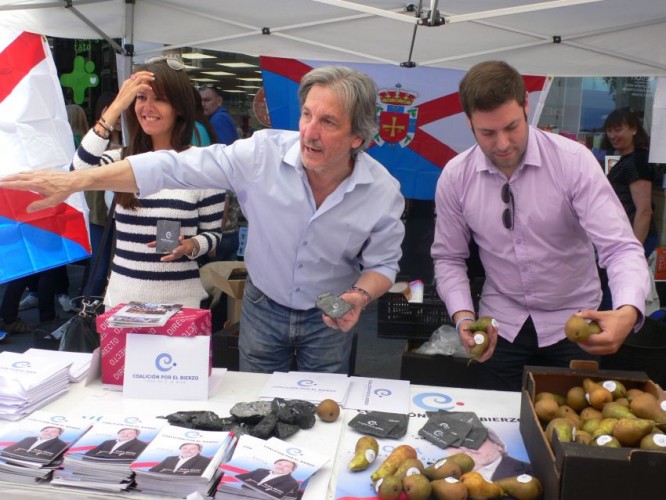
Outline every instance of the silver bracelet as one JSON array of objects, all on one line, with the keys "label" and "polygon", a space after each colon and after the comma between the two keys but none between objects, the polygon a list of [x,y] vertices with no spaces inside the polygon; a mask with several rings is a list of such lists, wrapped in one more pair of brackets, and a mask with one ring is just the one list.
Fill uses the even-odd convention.
[{"label": "silver bracelet", "polygon": [[475,318],[466,316],[468,317],[465,317],[461,318],[456,322],[455,327],[455,329],[457,333],[460,333],[459,328],[461,323],[466,320],[475,321]]}]

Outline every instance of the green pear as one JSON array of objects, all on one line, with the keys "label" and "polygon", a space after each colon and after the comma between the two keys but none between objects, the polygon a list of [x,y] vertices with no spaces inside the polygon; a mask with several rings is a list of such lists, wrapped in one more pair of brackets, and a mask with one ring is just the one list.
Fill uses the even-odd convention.
[{"label": "green pear", "polygon": [[652,432],[642,438],[639,444],[639,448],[647,450],[666,451],[666,434],[659,432]]},{"label": "green pear", "polygon": [[437,500],[466,500],[468,496],[467,486],[455,478],[450,477],[431,481],[432,493]]},{"label": "green pear", "polygon": [[536,478],[527,474],[505,478],[494,481],[494,484],[498,485],[504,492],[518,500],[533,500],[540,497],[544,491],[541,482]]},{"label": "green pear", "polygon": [[443,479],[447,477],[454,477],[458,479],[463,474],[459,464],[447,457],[439,460],[425,468],[424,474],[431,480]]},{"label": "green pear", "polygon": [[557,402],[554,398],[543,398],[535,403],[534,406],[535,411],[540,421],[547,424],[549,421],[558,416],[557,414],[560,407]]},{"label": "green pear", "polygon": [[592,443],[593,439],[592,434],[586,431],[582,430],[576,432],[574,440],[575,443],[583,444],[588,445]]},{"label": "green pear", "polygon": [[409,500],[429,500],[432,491],[432,487],[429,479],[424,474],[413,474],[406,477],[403,482],[403,489]]},{"label": "green pear", "polygon": [[630,409],[616,402],[610,402],[603,406],[602,412],[603,418],[614,418],[621,419],[636,418],[636,414],[632,413]]},{"label": "green pear", "polygon": [[602,382],[602,386],[611,392],[613,396],[614,400],[625,397],[627,392],[625,386],[620,382],[616,380],[607,380]]},{"label": "green pear", "polygon": [[567,320],[564,328],[565,334],[571,341],[578,342],[584,342],[592,335],[601,333],[601,327],[594,321],[589,322],[584,318],[574,315]]},{"label": "green pear", "polygon": [[403,488],[402,481],[398,478],[392,475],[389,475],[379,479],[375,485],[376,490],[379,500],[397,500],[401,495]]},{"label": "green pear", "polygon": [[567,403],[565,397],[559,394],[545,391],[543,391],[536,394],[534,401],[535,403],[543,399],[551,398],[555,400],[559,405],[563,405]]},{"label": "green pear", "polygon": [[573,442],[573,431],[574,427],[571,421],[565,418],[558,417],[550,421],[547,426],[545,431],[547,439],[552,442],[553,438],[553,434],[557,434],[558,438],[560,442]]},{"label": "green pear", "polygon": [[473,338],[475,345],[471,348],[470,353],[470,357],[475,360],[482,356],[488,347],[489,343],[488,335],[484,332],[479,331],[473,334]]},{"label": "green pear", "polygon": [[462,452],[458,452],[448,456],[446,460],[452,461],[458,464],[463,474],[471,471],[474,469],[475,463],[472,457],[466,453]]},{"label": "green pear", "polygon": [[602,435],[597,437],[592,441],[591,445],[594,446],[606,447],[615,448],[620,448],[621,446],[620,442],[615,437],[608,435]]},{"label": "green pear", "polygon": [[618,421],[618,419],[614,418],[603,418],[600,422],[596,429],[592,432],[593,438],[597,439],[596,438],[603,435],[612,435],[614,428]]},{"label": "green pear", "polygon": [[468,327],[471,332],[481,332],[488,333],[488,328],[492,323],[493,319],[489,316],[482,316],[472,323]]},{"label": "green pear", "polygon": [[406,477],[417,474],[424,474],[425,468],[422,463],[418,458],[409,458],[400,463],[397,469],[393,475],[404,481]]}]

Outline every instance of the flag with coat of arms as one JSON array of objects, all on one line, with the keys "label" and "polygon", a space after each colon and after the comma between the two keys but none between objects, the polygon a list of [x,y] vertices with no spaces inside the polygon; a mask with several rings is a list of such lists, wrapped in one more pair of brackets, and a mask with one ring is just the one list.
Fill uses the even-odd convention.
[{"label": "flag with coat of arms", "polygon": [[[0,29],[0,150],[2,154],[0,165],[0,176],[28,170],[47,169],[68,170],[74,156],[74,142],[55,65],[46,38],[36,34]],[[90,249],[88,230],[88,209],[82,193],[77,193],[55,207],[27,214],[26,207],[41,196],[32,192],[0,189],[0,279],[0,283],[89,257]]]},{"label": "flag with coat of arms", "polygon": [[[466,71],[440,68],[420,67],[411,68],[380,64],[302,60],[269,57],[260,57],[266,100],[272,127],[297,131],[300,112],[297,91],[300,80],[310,69],[330,65],[341,65],[355,69],[371,77],[378,88],[376,99],[378,131],[367,152],[386,167],[400,182],[403,195],[407,198],[426,200],[434,199],[436,183],[442,170],[450,159],[476,143],[459,100],[458,86]],[[530,123],[537,123],[552,78],[545,76],[523,76],[530,101]]]}]

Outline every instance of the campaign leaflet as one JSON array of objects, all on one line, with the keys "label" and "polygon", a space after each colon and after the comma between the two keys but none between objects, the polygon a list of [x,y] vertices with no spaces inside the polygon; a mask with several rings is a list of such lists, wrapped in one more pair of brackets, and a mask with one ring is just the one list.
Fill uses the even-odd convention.
[{"label": "campaign leaflet", "polygon": [[226,499],[230,496],[263,499],[273,499],[290,500],[302,498],[308,481],[329,459],[322,455],[276,438],[271,438],[267,441],[244,434],[239,439],[231,458],[220,467],[224,474],[218,486],[215,498]]},{"label": "campaign leaflet", "polygon": [[182,306],[181,304],[161,304],[134,302],[129,302],[108,318],[108,325],[114,327],[147,327],[151,326],[155,327],[164,326],[170,318],[180,310]]},{"label": "campaign leaflet", "polygon": [[136,474],[137,487],[144,493],[159,495],[180,495],[185,496],[196,491],[203,496],[207,496],[214,490],[219,475],[218,466],[228,458],[236,438],[233,433],[221,431],[205,431],[174,426],[166,424],[130,467]]},{"label": "campaign leaflet", "polygon": [[64,456],[63,468],[54,473],[52,484],[97,489],[107,491],[119,491],[129,487],[134,475],[129,466],[139,456],[167,422],[165,419],[127,415],[103,416],[76,444],[70,447]]},{"label": "campaign leaflet", "polygon": [[78,417],[74,417],[42,411],[36,411],[31,415],[14,424],[4,433],[0,437],[0,457],[7,463],[35,468],[40,468],[59,463],[61,457],[67,448],[78,440],[91,426],[91,420]]}]

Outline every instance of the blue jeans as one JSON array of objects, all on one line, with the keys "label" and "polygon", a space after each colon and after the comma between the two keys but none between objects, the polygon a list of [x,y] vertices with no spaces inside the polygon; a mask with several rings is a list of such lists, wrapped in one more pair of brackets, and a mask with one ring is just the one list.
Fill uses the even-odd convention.
[{"label": "blue jeans", "polygon": [[240,355],[239,364],[240,371],[271,373],[275,371],[288,372],[291,368],[294,355],[298,371],[338,373],[348,373],[353,333],[330,329],[322,320],[322,312],[315,308],[303,311],[289,308],[278,304],[253,285],[248,275],[245,286],[241,316],[239,346]]}]

